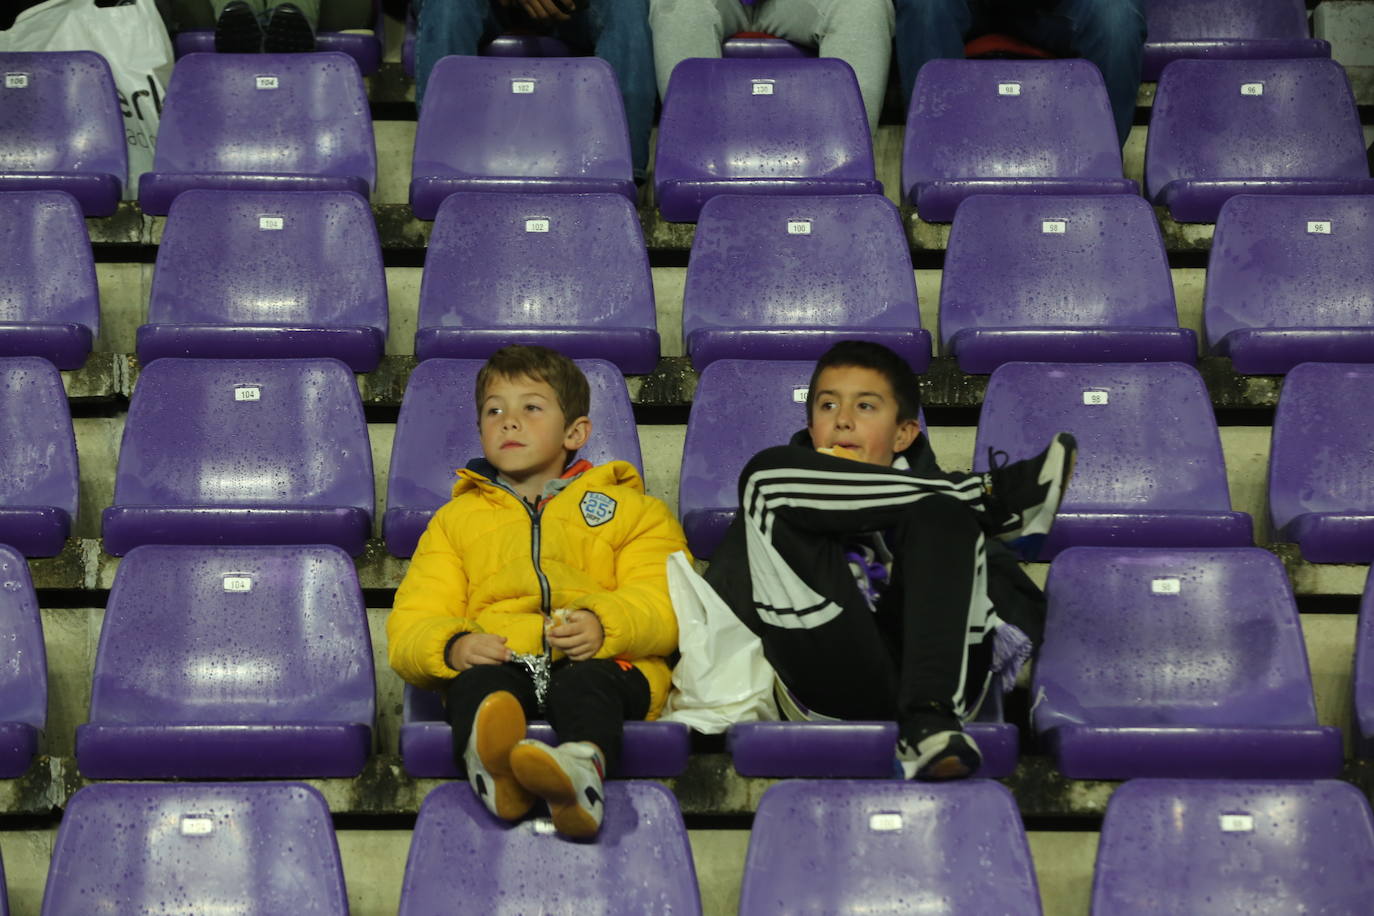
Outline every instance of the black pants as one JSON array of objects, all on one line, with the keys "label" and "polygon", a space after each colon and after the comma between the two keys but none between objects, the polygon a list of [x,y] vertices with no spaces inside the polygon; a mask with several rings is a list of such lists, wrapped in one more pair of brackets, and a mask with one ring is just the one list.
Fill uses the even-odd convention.
[{"label": "black pants", "polygon": [[[915,729],[912,721],[936,704],[966,719],[987,686],[992,631],[999,622],[989,598],[985,536],[977,507],[982,484],[969,474],[930,477],[823,455],[805,447],[785,446],[761,451],[742,472],[740,526],[747,555],[751,595],[727,601],[762,641],[766,655],[785,684],[812,710],[842,719],[895,719],[908,738]],[[891,581],[872,608],[857,586],[845,550],[858,535],[881,533],[892,554]]]},{"label": "black pants", "polygon": [[460,771],[465,769],[463,759],[478,706],[488,694],[502,690],[512,693],[520,702],[528,720],[546,713],[561,742],[590,741],[599,747],[606,758],[607,774],[617,772],[625,720],[641,720],[649,713],[650,691],[646,678],[636,668],[622,669],[614,660],[598,659],[576,662],[565,659],[554,664],[544,710],[539,710],[530,673],[521,664],[476,665],[452,680],[445,693],[447,717],[454,732],[454,756]]}]

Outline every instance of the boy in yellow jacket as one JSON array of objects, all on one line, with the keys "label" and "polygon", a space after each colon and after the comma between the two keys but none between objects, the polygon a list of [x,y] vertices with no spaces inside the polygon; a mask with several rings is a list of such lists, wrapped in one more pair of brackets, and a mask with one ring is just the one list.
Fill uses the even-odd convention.
[{"label": "boy in yellow jacket", "polygon": [[[666,558],[686,545],[681,527],[662,502],[645,494],[638,472],[624,460],[597,466],[574,458],[590,434],[588,381],[570,359],[544,347],[509,346],[494,354],[476,377],[476,398],[483,455],[458,472],[452,499],[434,515],[419,543],[387,622],[390,664],[404,679],[422,688],[443,690],[458,758],[478,796],[494,814],[509,821],[523,818],[538,797],[547,800],[556,829],[568,836],[589,837],[598,832],[603,816],[603,778],[618,761],[624,720],[657,717],[671,684],[666,657],[676,649],[677,627],[666,581]],[[526,718],[545,713],[562,741],[556,748],[525,736]]]}]

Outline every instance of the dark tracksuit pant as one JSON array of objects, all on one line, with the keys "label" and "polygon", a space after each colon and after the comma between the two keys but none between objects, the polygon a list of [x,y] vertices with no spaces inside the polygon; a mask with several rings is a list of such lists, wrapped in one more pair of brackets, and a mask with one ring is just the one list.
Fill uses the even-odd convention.
[{"label": "dark tracksuit pant", "polygon": [[[765,654],[786,686],[811,710],[840,719],[896,719],[905,737],[912,737],[912,719],[937,703],[964,719],[971,716],[988,682],[993,630],[1000,622],[989,596],[987,544],[976,505],[982,496],[981,481],[973,475],[933,473],[923,475],[820,454],[808,447],[791,445],[766,449],[751,460],[740,477],[740,513],[712,563],[707,578],[763,643]],[[892,554],[891,580],[872,608],[855,582],[845,550],[858,536],[880,532]],[[747,555],[747,576],[740,571],[739,553]]]},{"label": "dark tracksuit pant", "polygon": [[515,663],[473,666],[454,679],[445,690],[447,717],[453,729],[455,759],[461,773],[465,768],[463,759],[478,706],[487,695],[503,689],[512,693],[523,706],[527,721],[545,714],[561,742],[588,741],[598,746],[604,754],[608,775],[617,772],[625,720],[644,720],[650,705],[650,688],[645,676],[634,667],[623,668],[612,659],[593,659],[579,662],[563,659],[553,665],[544,711],[539,709],[532,678],[525,666]]}]

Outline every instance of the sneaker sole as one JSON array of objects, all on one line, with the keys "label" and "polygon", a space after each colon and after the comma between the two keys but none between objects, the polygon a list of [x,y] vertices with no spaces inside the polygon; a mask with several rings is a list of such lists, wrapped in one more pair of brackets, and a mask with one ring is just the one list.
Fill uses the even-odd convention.
[{"label": "sneaker sole", "polygon": [[539,747],[521,744],[510,753],[511,764],[524,788],[547,801],[555,829],[566,836],[582,839],[591,838],[599,832],[599,825],[591,815],[579,805],[576,791],[572,782],[555,759]]},{"label": "sneaker sole", "polygon": [[958,755],[951,755],[932,762],[922,771],[917,773],[916,779],[924,781],[941,781],[965,778],[975,772]]},{"label": "sneaker sole", "polygon": [[[1045,499],[1029,517],[1024,517],[1017,537],[1024,537],[1048,534],[1060,506],[1075,467],[1077,449],[1076,440],[1071,435],[1062,433],[1055,436],[1048,449],[1039,482],[1049,486]],[[1048,480],[1044,479],[1047,471],[1052,468],[1056,469]]]},{"label": "sneaker sole", "polygon": [[217,20],[214,32],[214,46],[217,53],[256,53],[262,50],[263,34],[255,14],[250,9],[242,8],[225,11]]},{"label": "sneaker sole", "polygon": [[522,786],[515,776],[511,764],[511,756],[514,748],[526,735],[526,723],[523,708],[513,695],[505,691],[499,691],[487,696],[479,706],[476,716],[476,752],[483,766],[491,777],[493,802],[498,816],[505,820],[515,821],[524,817],[534,805],[535,797]]}]

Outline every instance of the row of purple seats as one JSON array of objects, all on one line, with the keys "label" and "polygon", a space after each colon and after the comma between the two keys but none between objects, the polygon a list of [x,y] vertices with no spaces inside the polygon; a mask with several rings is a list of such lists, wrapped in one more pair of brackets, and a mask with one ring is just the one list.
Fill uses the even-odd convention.
[{"label": "row of purple seats", "polygon": [[[859,782],[784,782],[769,789],[761,799],[751,829],[739,910],[745,916],[797,912],[836,913],[899,912],[1041,914],[1039,890],[1017,804],[1003,786],[977,780],[947,785]],[[1094,871],[1092,912],[1128,916],[1174,912],[1215,916],[1238,912],[1360,912],[1374,887],[1374,815],[1366,798],[1354,785],[1332,781],[1277,782],[1139,779],[1118,787],[1107,806]],[[995,862],[996,880],[987,880],[990,864]]]},{"label": "row of purple seats", "polygon": [[[1370,193],[1373,189],[1350,85],[1340,65],[1328,60],[1239,61],[1177,61],[1161,76],[1146,156],[1147,195],[1185,221],[1212,221],[1224,200],[1239,193]],[[366,194],[375,182],[376,156],[362,79],[352,58],[331,51],[310,55],[190,55],[178,63],[168,93],[153,170],[139,181],[143,211],[162,215],[179,192],[195,187],[250,189],[344,189]],[[682,62],[665,98],[655,170],[655,192],[667,219],[694,221],[707,198],[734,190],[779,195],[878,193],[871,142],[852,70],[835,59],[696,59]],[[925,220],[948,221],[962,199],[977,193],[1134,193],[1136,184],[1125,179],[1100,72],[1082,61],[934,61],[922,69],[910,108],[903,161],[903,192]],[[433,218],[444,196],[463,190],[543,190],[620,193],[634,201],[625,118],[609,65],[596,58],[517,59],[454,57],[435,65],[432,98],[418,122],[411,189],[412,208],[420,218]],[[107,164],[35,161],[32,147],[67,148],[58,138],[89,120],[24,88],[24,102],[7,108],[5,175],[21,186],[68,187],[81,199],[89,179],[51,174],[62,169],[99,177],[100,194],[117,190],[121,171]],[[53,55],[10,55],[2,63],[35,89],[59,83]],[[87,205],[88,215],[109,212],[118,194]],[[85,67],[108,81],[102,62],[88,55]]]},{"label": "row of purple seats", "polygon": [[[117,556],[143,543],[330,543],[359,555],[371,533],[374,501],[371,452],[360,397],[351,371],[337,360],[168,360],[152,362],[141,374],[126,421],[112,506],[103,511],[104,549]],[[1205,385],[1195,369],[1179,363],[1099,364],[1007,363],[989,381],[975,448],[975,471],[987,470],[987,451],[1000,448],[1013,460],[1035,454],[1055,431],[1070,430],[1083,445],[1078,469],[1042,559],[1074,545],[1159,546],[1234,546],[1252,543],[1250,516],[1232,511],[1217,427]],[[1374,553],[1374,447],[1365,399],[1374,366],[1308,363],[1288,373],[1275,422],[1270,464],[1270,517],[1277,538],[1297,541],[1312,562],[1367,562]],[[678,502],[694,553],[709,557],[735,507],[734,477],[749,455],[799,429],[810,362],[721,360],[703,372],[689,419]],[[1,360],[0,436],[7,444],[0,484],[0,537],[30,556],[60,552],[75,514],[78,473],[70,415],[57,370],[38,357]],[[390,496],[382,528],[392,552],[407,556],[431,512],[448,497],[452,469],[479,452],[474,423],[462,424],[450,392],[469,389],[476,362],[430,360],[418,368],[402,404],[389,478]],[[637,434],[623,379],[613,366],[589,360],[587,370],[596,378],[593,416],[604,417],[589,457],[638,459]],[[774,406],[743,436],[734,416],[743,400]],[[1170,423],[1159,420],[1159,404],[1168,404]]]},{"label": "row of purple seats", "polygon": [[[43,916],[91,912],[92,900],[110,912],[206,912],[346,915],[349,910],[342,864],[329,808],[318,790],[300,783],[202,783],[149,785],[101,784],[81,788],[68,802],[56,837],[42,905]],[[424,798],[412,839],[398,911],[406,916],[452,912],[455,900],[479,912],[701,913],[701,906],[691,848],[678,803],[664,786],[643,781],[607,785],[606,818],[596,844],[575,843],[556,836],[546,817],[512,829],[485,810],[464,783],[441,785]]]},{"label": "row of purple seats", "polygon": [[[89,720],[76,731],[76,761],[86,777],[106,779],[347,777],[360,772],[372,750],[374,673],[363,599],[353,565],[338,548],[150,545],[132,550],[116,572],[97,651]],[[1342,757],[1339,729],[1318,726],[1298,613],[1287,577],[1277,557],[1260,549],[1078,548],[1065,551],[1050,567],[1046,640],[1033,678],[1033,727],[1069,778],[1119,779],[1143,776],[1263,778],[1322,778],[1338,775]],[[896,734],[891,723],[819,723],[753,723],[733,726],[728,740],[735,767],[743,776],[887,778]],[[46,672],[36,599],[22,557],[5,547],[0,550],[0,633],[8,646],[0,720],[0,777],[13,778],[28,768],[44,723]],[[436,695],[407,687],[400,743],[405,770],[417,778],[453,778],[452,737]],[[675,777],[687,766],[687,729],[678,723],[646,722],[627,726],[624,777]],[[1364,755],[1374,746],[1374,589],[1368,585],[1362,605],[1354,679],[1358,749]],[[968,728],[986,752],[984,776],[1007,777],[1016,767],[1019,739],[996,703]],[[556,736],[539,722],[533,732],[550,741]]]},{"label": "row of purple seats", "polygon": [[[865,781],[781,783],[763,794],[751,830],[739,906],[741,914],[793,912],[857,913],[875,910],[1040,914],[1040,898],[1025,831],[1015,800],[1003,786],[977,780],[944,785]],[[1319,912],[1359,912],[1374,887],[1374,814],[1358,788],[1335,781],[1229,781],[1140,779],[1117,788],[1106,809],[1094,871],[1093,912],[1121,914],[1184,912],[1208,915],[1234,912],[1238,904]],[[341,862],[327,804],[317,791],[300,783],[94,786],[83,787],[69,801],[56,840],[42,909],[45,916],[81,911],[89,899],[107,900],[123,913],[170,905],[194,910],[208,900],[235,911],[343,914],[348,910]],[[492,911],[640,913],[650,911],[701,913],[701,901],[685,825],[673,796],[659,784],[633,782],[608,785],[607,818],[596,844],[578,844],[555,837],[540,819],[514,830],[494,820],[462,784],[444,784],[425,797],[412,838],[400,900],[401,916],[449,912],[455,899]],[[989,862],[997,863],[998,881],[987,881]]]},{"label": "row of purple seats", "polygon": [[1330,56],[1330,43],[1310,37],[1306,0],[1147,0],[1144,4],[1148,37],[1144,47],[1142,80],[1157,81],[1163,68],[1172,61],[1184,59],[1267,59],[1322,58]]},{"label": "row of purple seats", "polygon": [[[334,356],[361,372],[375,368],[383,351],[388,318],[385,276],[375,224],[365,199],[351,192],[191,191],[175,200],[164,230],[149,302],[149,321],[138,330],[138,355],[144,364],[163,356],[255,358]],[[1029,358],[1061,361],[1194,360],[1197,345],[1193,331],[1179,328],[1163,241],[1152,211],[1141,198],[1126,196],[976,195],[961,204],[952,228],[942,277],[939,337],[965,372],[989,372],[1003,362]],[[464,193],[446,198],[435,221],[421,292],[416,347],[418,357],[482,358],[509,341],[538,341],[576,357],[611,358],[624,373],[652,372],[659,350],[652,283],[637,213],[618,195]],[[810,358],[844,336],[882,340],[923,372],[929,360],[929,334],[921,328],[905,235],[896,208],[876,194],[785,198],[724,195],[702,207],[687,274],[683,314],[685,345],[698,371],[719,358]],[[1281,373],[1304,361],[1354,361],[1374,357],[1374,276],[1363,252],[1374,240],[1374,197],[1240,196],[1225,204],[1216,229],[1204,314],[1210,352],[1232,357],[1238,372]],[[74,199],[59,191],[0,193],[8,264],[0,267],[0,354],[44,356],[64,369],[79,368],[99,327],[98,297],[86,229]],[[53,270],[54,252],[76,269]]]}]

